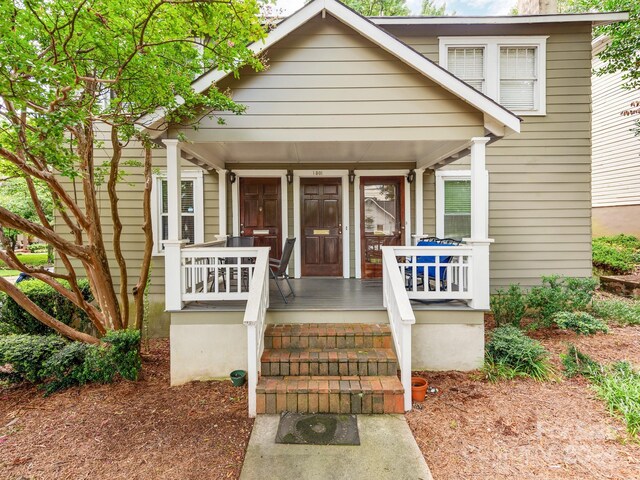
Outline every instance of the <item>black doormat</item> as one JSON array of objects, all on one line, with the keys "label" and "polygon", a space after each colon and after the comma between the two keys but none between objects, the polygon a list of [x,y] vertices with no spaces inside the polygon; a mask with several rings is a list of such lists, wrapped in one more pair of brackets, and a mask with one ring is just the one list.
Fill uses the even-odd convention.
[{"label": "black doormat", "polygon": [[312,414],[284,412],[281,416],[276,437],[276,443],[283,444],[329,445],[360,445],[360,441],[356,416],[347,414]]}]

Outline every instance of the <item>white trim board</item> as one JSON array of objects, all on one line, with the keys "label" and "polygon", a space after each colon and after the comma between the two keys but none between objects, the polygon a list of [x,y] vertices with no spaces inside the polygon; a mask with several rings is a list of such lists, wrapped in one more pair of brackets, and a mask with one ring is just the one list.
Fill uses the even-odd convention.
[{"label": "white trim board", "polygon": [[526,24],[554,23],[590,22],[595,26],[599,26],[629,20],[629,12],[607,12],[605,13],[565,14],[531,15],[505,16],[456,16],[422,17],[418,16],[408,17],[368,17],[370,21],[378,25],[503,25]]},{"label": "white trim board", "polygon": [[300,179],[317,177],[326,178],[341,178],[342,204],[342,234],[343,278],[350,278],[350,261],[349,242],[350,230],[349,219],[350,197],[349,187],[348,170],[321,170],[294,170],[293,189],[294,233],[294,237],[297,239],[294,248],[294,278],[301,278],[301,217],[300,194]]},{"label": "white trim board", "polygon": [[[181,170],[180,174],[181,180],[194,180],[194,232],[195,236],[194,243],[204,243],[204,229],[205,225],[204,216],[204,176],[202,170]],[[160,230],[160,207],[162,204],[161,191],[158,187],[159,181],[166,179],[167,175],[166,169],[152,175],[152,187],[151,198],[152,228],[154,243],[152,256],[164,256],[165,252],[161,249]]]},{"label": "white trim board", "polygon": [[402,169],[398,170],[354,170],[355,177],[354,184],[354,226],[355,278],[362,278],[362,267],[361,263],[362,259],[361,226],[362,219],[360,189],[360,177],[373,177],[402,176],[404,179],[404,191],[405,245],[411,246],[412,237],[411,232],[411,198],[410,185],[407,179],[408,169]]},{"label": "white trim board", "polygon": [[[444,183],[447,180],[464,180],[473,181],[470,170],[435,170],[435,188],[436,210],[435,226],[436,230],[435,236],[439,238],[444,238],[444,207],[445,203],[444,192],[445,194]],[[488,187],[488,172],[486,172],[486,181]],[[489,221],[487,217],[487,225]],[[488,224],[487,226],[487,233],[488,231]]]},{"label": "white trim board", "polygon": [[[495,132],[491,129],[496,122],[513,132],[520,133],[520,119],[514,114],[438,65],[359,14],[335,0],[312,0],[292,15],[278,24],[266,37],[263,41],[255,42],[247,47],[257,54],[266,50],[322,12],[323,17],[328,13],[404,63],[479,110],[495,121],[488,123],[486,127],[496,135],[501,135],[501,132]],[[196,92],[201,93],[217,82],[228,76],[231,72],[211,70],[194,81],[192,86]],[[165,112],[159,110],[141,120],[147,131],[153,138],[163,134],[155,128],[163,121]]]}]

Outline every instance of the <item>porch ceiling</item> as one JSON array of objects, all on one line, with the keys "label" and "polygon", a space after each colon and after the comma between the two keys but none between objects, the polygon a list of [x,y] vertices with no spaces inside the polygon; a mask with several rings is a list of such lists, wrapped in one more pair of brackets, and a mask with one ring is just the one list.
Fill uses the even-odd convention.
[{"label": "porch ceiling", "polygon": [[185,151],[214,168],[220,168],[227,164],[313,164],[342,163],[352,165],[363,163],[415,163],[419,167],[428,167],[457,152],[462,151],[468,147],[468,142],[454,141],[358,141],[354,142],[230,142],[198,143],[185,145]]}]

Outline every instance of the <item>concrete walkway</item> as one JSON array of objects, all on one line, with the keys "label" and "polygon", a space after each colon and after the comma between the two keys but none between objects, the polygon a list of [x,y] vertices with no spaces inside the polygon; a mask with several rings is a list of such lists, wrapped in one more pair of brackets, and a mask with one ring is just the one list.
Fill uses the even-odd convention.
[{"label": "concrete walkway", "polygon": [[241,475],[239,480],[325,480],[329,479],[370,480],[432,480],[432,476],[403,415],[357,415],[361,446],[320,446],[275,444],[275,439],[280,415],[259,415],[254,424]]}]

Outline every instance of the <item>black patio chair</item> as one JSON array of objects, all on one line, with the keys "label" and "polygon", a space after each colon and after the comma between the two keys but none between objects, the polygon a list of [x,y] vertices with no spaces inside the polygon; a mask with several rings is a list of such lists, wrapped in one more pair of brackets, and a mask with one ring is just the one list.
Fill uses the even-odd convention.
[{"label": "black patio chair", "polygon": [[[235,247],[253,247],[254,245],[255,237],[251,236],[232,236],[227,238],[226,247],[232,248]],[[248,270],[245,268],[242,272],[242,279],[241,279],[244,288],[248,289],[248,281],[249,277]],[[223,263],[228,264],[237,264],[237,257],[227,257],[222,259]],[[240,264],[249,264],[253,263],[253,259],[246,258],[248,259],[241,259]],[[222,270],[222,274],[223,288],[226,288],[226,280],[224,270]]]},{"label": "black patio chair", "polygon": [[[282,255],[280,259],[270,258],[269,261],[269,266],[271,278],[275,280],[276,285],[285,303],[288,304],[287,297],[291,295],[295,297],[295,293],[290,283],[287,271],[288,265],[294,246],[296,239],[294,238],[290,238],[286,240],[283,250]],[[286,297],[279,283],[279,278],[283,278],[286,282],[290,291],[290,292]]]}]

